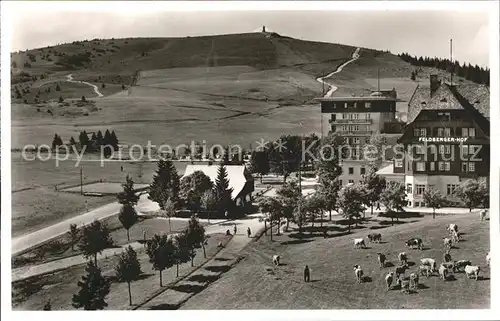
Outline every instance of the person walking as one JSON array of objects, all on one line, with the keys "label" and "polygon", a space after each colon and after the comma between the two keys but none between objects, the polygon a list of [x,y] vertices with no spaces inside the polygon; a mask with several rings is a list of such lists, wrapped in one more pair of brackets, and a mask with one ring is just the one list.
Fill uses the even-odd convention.
[{"label": "person walking", "polygon": [[304,280],[305,282],[309,282],[310,280],[310,271],[308,265],[306,265],[304,269]]},{"label": "person walking", "polygon": [[250,227],[247,228],[247,233],[249,239],[251,236],[251,231]]},{"label": "person walking", "polygon": [[237,231],[237,227],[235,223],[234,225],[234,235],[236,235]]},{"label": "person walking", "polygon": [[376,210],[381,210],[380,206],[380,202],[377,202],[377,206]]}]

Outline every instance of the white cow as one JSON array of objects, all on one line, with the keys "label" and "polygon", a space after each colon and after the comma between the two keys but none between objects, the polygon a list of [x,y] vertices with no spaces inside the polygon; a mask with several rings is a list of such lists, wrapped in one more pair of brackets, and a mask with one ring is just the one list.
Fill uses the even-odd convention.
[{"label": "white cow", "polygon": [[354,271],[356,279],[358,283],[362,283],[363,271],[360,265],[354,265]]},{"label": "white cow", "polygon": [[398,258],[401,263],[402,264],[406,264],[407,262],[407,256],[406,252],[401,252],[398,254]]},{"label": "white cow", "polygon": [[386,284],[387,286],[387,290],[390,290],[393,280],[394,276],[394,272],[389,272],[385,277]]},{"label": "white cow", "polygon": [[449,249],[451,249],[453,243],[451,239],[447,237],[445,237],[444,239],[443,237],[443,242],[444,246],[448,248]]},{"label": "white cow", "polygon": [[448,277],[448,271],[447,267],[441,264],[439,270],[439,274],[440,278],[444,281],[446,281]]},{"label": "white cow", "polygon": [[489,251],[486,257],[486,261],[488,266],[490,266],[490,262],[491,258],[490,253]]},{"label": "white cow", "polygon": [[457,224],[450,223],[448,227],[447,226],[447,231],[451,234],[453,231],[458,232],[458,228]]},{"label": "white cow", "polygon": [[481,267],[477,266],[467,265],[465,268],[465,272],[468,278],[472,277],[470,276],[475,276],[475,280],[477,281],[479,276],[480,268]]},{"label": "white cow", "polygon": [[366,246],[363,238],[357,238],[355,239],[354,240],[354,247],[357,248],[365,248]]},{"label": "white cow", "polygon": [[431,267],[432,271],[433,272],[437,270],[436,267],[436,263],[435,259],[428,258],[424,258],[420,260],[420,261],[422,265],[426,265]]},{"label": "white cow", "polygon": [[280,256],[278,255],[273,255],[272,261],[273,259],[273,264],[275,264],[277,266],[281,265],[280,264]]},{"label": "white cow", "polygon": [[417,273],[411,273],[410,276],[410,288],[417,289],[419,284],[419,277]]},{"label": "white cow", "polygon": [[421,275],[423,275],[425,274],[428,278],[431,274],[432,276],[432,268],[430,266],[426,265],[420,265],[419,267],[419,271]]},{"label": "white cow", "polygon": [[487,212],[486,210],[482,210],[481,212],[480,210],[480,219],[481,221],[485,220]]}]

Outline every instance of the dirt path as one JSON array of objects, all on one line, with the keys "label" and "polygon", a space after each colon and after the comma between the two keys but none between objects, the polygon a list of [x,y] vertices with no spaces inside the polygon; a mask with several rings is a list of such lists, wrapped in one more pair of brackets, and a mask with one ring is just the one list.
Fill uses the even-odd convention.
[{"label": "dirt path", "polygon": [[325,81],[325,79],[329,78],[334,75],[340,72],[345,66],[354,61],[358,59],[359,59],[360,55],[359,54],[360,48],[356,48],[356,49],[353,54],[351,59],[338,67],[337,68],[336,70],[330,73],[323,77],[318,77],[316,80],[321,83],[327,85],[329,88],[328,92],[323,96],[325,97],[329,97],[339,88],[334,85]]},{"label": "dirt path", "polygon": [[72,74],[66,75],[67,79],[66,81],[74,83],[79,83],[88,85],[92,87],[93,87],[94,92],[99,96],[97,97],[102,97],[104,96],[99,90],[97,86],[93,84],[88,82],[80,81],[73,80]]}]

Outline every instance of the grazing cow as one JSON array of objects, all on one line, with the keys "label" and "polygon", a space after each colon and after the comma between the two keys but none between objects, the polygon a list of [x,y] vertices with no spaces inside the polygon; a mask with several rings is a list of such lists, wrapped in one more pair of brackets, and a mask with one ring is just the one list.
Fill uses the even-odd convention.
[{"label": "grazing cow", "polygon": [[453,231],[451,235],[451,239],[453,243],[459,243],[460,241],[460,233],[458,232]]},{"label": "grazing cow", "polygon": [[449,272],[454,272],[455,270],[455,266],[453,262],[444,262],[440,264],[445,267],[448,271]]},{"label": "grazing cow", "polygon": [[491,258],[490,253],[489,251],[486,257],[486,262],[488,266],[490,266],[490,262]]},{"label": "grazing cow", "polygon": [[381,268],[385,267],[386,257],[385,255],[381,253],[377,253],[378,257],[379,265],[380,263],[380,268]]},{"label": "grazing cow", "polygon": [[404,275],[406,270],[408,269],[408,265],[407,264],[403,264],[405,265],[397,266],[395,269],[395,273],[397,279],[398,277],[399,279],[400,275]]},{"label": "grazing cow", "polygon": [[482,210],[481,212],[480,210],[480,219],[481,221],[485,220],[487,212],[486,210]]},{"label": "grazing cow", "polygon": [[354,247],[357,248],[361,248],[359,247],[365,248],[366,246],[363,238],[357,238],[355,239],[354,240]]},{"label": "grazing cow", "polygon": [[421,250],[423,249],[423,243],[422,239],[418,238],[413,238],[407,241],[406,242],[406,246],[409,248],[414,248],[416,247]]},{"label": "grazing cow", "polygon": [[410,288],[417,289],[419,284],[419,275],[416,273],[411,273],[410,276]]},{"label": "grazing cow", "polygon": [[437,270],[436,265],[436,261],[434,259],[428,258],[424,258],[420,260],[421,264],[424,265],[430,266],[432,271],[433,272]]},{"label": "grazing cow", "polygon": [[449,249],[448,249],[443,256],[443,261],[446,262],[451,262],[452,260],[452,259]]},{"label": "grazing cow", "polygon": [[402,279],[397,279],[397,284],[401,287],[401,291],[406,294],[410,293],[410,282],[408,278],[404,278]]},{"label": "grazing cow", "polygon": [[424,274],[428,277],[433,274],[431,273],[433,272],[431,267],[427,265],[420,265],[419,267],[419,271],[421,275],[425,275]]},{"label": "grazing cow", "polygon": [[358,283],[362,283],[363,271],[360,266],[361,265],[354,265],[354,271],[356,279]]},{"label": "grazing cow", "polygon": [[368,233],[368,238],[370,242],[375,242],[380,243],[381,239],[381,237],[382,237],[380,233],[370,233],[369,235]]},{"label": "grazing cow", "polygon": [[447,231],[451,234],[454,230],[454,232],[458,232],[458,228],[457,224],[450,223],[448,227],[447,226]]},{"label": "grazing cow", "polygon": [[448,248],[449,249],[451,249],[453,243],[451,239],[447,237],[445,237],[444,239],[443,237],[443,242],[444,246]]},{"label": "grazing cow", "polygon": [[406,252],[401,252],[398,254],[398,258],[401,264],[407,264],[407,256]]},{"label": "grazing cow", "polygon": [[394,272],[389,272],[385,277],[386,284],[387,286],[387,290],[390,290],[393,280],[394,276]]},{"label": "grazing cow", "polygon": [[459,261],[454,261],[454,272],[461,271],[468,265],[471,265],[471,262],[468,260],[457,260]]},{"label": "grazing cow", "polygon": [[440,278],[444,281],[447,280],[448,276],[448,270],[445,266],[441,264],[439,270],[439,274]]},{"label": "grazing cow", "polygon": [[481,267],[477,266],[467,265],[465,268],[465,272],[468,278],[472,277],[470,276],[475,276],[475,280],[477,281],[479,276],[480,268]]},{"label": "grazing cow", "polygon": [[280,256],[278,255],[273,255],[272,261],[273,259],[273,264],[275,264],[277,266],[281,265],[280,264]]}]

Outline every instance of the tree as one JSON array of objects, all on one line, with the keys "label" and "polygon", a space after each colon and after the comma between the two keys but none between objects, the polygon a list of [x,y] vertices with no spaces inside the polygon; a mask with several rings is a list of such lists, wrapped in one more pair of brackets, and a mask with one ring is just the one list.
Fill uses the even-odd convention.
[{"label": "tree", "polygon": [[138,220],[138,218],[137,213],[132,205],[128,204],[124,204],[121,209],[118,218],[122,225],[127,231],[127,237],[129,243],[130,241],[129,230]]},{"label": "tree", "polygon": [[360,186],[356,185],[349,185],[342,188],[339,193],[338,206],[342,213],[343,217],[348,220],[348,232],[350,233],[352,221],[354,219],[360,218],[361,214],[364,210],[363,201],[362,203],[363,192]]},{"label": "tree", "polygon": [[321,146],[327,146],[330,148],[322,148],[322,150],[319,154],[319,160],[316,171],[321,185],[326,186],[337,179],[342,173],[342,168],[339,162],[340,158],[346,155],[339,154],[339,146],[343,146],[343,138],[335,134],[331,134],[321,140]]},{"label": "tree", "polygon": [[105,147],[104,146],[103,152],[106,157],[110,156],[112,152],[115,148],[111,146],[113,146],[111,138],[111,134],[108,129],[106,129],[102,142],[102,143]]},{"label": "tree", "polygon": [[[391,224],[393,225],[394,214],[404,211],[403,207],[407,205],[407,197],[405,188],[404,184],[399,182],[389,181],[386,185],[380,196],[380,200],[382,204],[386,207],[388,213],[391,217]],[[396,217],[399,222],[399,216],[396,216]]]},{"label": "tree", "polygon": [[260,181],[262,184],[262,176],[268,174],[270,170],[269,157],[268,153],[265,151],[255,151],[252,153],[251,160],[251,166],[252,172],[260,174]]},{"label": "tree", "polygon": [[72,136],[69,141],[69,144],[72,146],[76,145],[76,142],[74,138]]},{"label": "tree", "polygon": [[321,194],[316,192],[311,195],[307,198],[306,199],[306,207],[309,218],[312,224],[313,229],[314,227],[314,221],[315,223],[317,217],[319,217],[321,221],[321,228],[322,226],[323,220],[323,216],[326,205],[324,204],[326,203],[322,195]]},{"label": "tree", "polygon": [[82,102],[86,102],[86,100],[85,96],[82,96],[81,99]]},{"label": "tree", "polygon": [[272,236],[273,222],[276,221],[278,222],[278,235],[279,235],[281,216],[282,218],[283,208],[281,202],[275,197],[263,197],[259,200],[258,204],[260,211],[264,214],[266,214],[266,220],[269,220],[270,224],[270,240],[273,240]]},{"label": "tree", "polygon": [[226,168],[222,163],[219,166],[214,188],[215,195],[217,202],[217,209],[220,215],[221,214],[232,209],[232,193],[233,189],[229,187],[229,183],[228,174]]},{"label": "tree", "polygon": [[83,227],[82,234],[79,245],[78,245],[85,258],[94,257],[95,266],[97,266],[97,254],[102,252],[105,249],[113,245],[109,230],[107,225],[96,220],[89,225]]},{"label": "tree", "polygon": [[435,212],[436,208],[440,208],[444,205],[446,200],[444,196],[437,190],[432,188],[428,188],[430,189],[425,190],[423,196],[424,201],[426,204],[426,206],[431,207],[433,210],[433,220],[435,217]]},{"label": "tree", "polygon": [[376,168],[370,167],[368,172],[362,176],[362,181],[361,185],[362,185],[364,191],[366,192],[363,199],[365,205],[371,207],[371,215],[373,215],[373,206],[379,201],[381,193],[382,193],[386,185],[386,181],[385,178],[375,173],[377,172]]},{"label": "tree", "polygon": [[87,134],[84,130],[83,132],[80,132],[79,139],[80,144],[83,150],[84,147],[88,147],[88,146],[90,142]]},{"label": "tree", "polygon": [[294,222],[298,225],[299,229],[299,235],[302,235],[302,228],[304,223],[305,223],[307,216],[307,207],[306,198],[302,195],[299,200],[297,202],[293,212],[294,218]]},{"label": "tree", "polygon": [[186,235],[190,250],[192,248],[191,255],[191,266],[194,266],[194,259],[196,252],[194,250],[201,247],[203,250],[204,256],[206,259],[206,253],[204,245],[206,239],[205,230],[198,220],[196,216],[192,215],[189,221],[188,220],[188,225],[185,231],[185,235]]},{"label": "tree", "polygon": [[147,244],[146,251],[149,257],[149,262],[152,263],[154,269],[159,271],[160,279],[160,287],[162,287],[162,272],[166,269],[172,267],[175,263],[175,247],[171,239],[165,234],[161,235],[154,235],[152,239],[149,240]]},{"label": "tree", "polygon": [[103,82],[101,86],[103,89],[106,88],[106,86]]},{"label": "tree", "polygon": [[58,100],[59,104],[60,103],[64,102],[64,99],[61,95]]},{"label": "tree", "polygon": [[60,137],[60,136],[57,135],[59,134],[55,134],[52,142],[52,149],[54,150],[59,146],[63,145],[62,141]]},{"label": "tree", "polygon": [[151,183],[150,188],[149,199],[153,201],[158,203],[162,210],[169,198],[176,208],[179,198],[180,181],[178,176],[177,171],[172,161],[168,160],[160,159],[158,163],[158,167]]},{"label": "tree", "polygon": [[114,150],[116,150],[118,149],[118,145],[119,141],[117,138],[116,134],[115,134],[114,130],[113,130],[110,135],[110,145],[113,146]]},{"label": "tree", "polygon": [[416,75],[414,71],[412,71],[411,74],[411,80],[414,81],[416,80]]},{"label": "tree", "polygon": [[70,235],[71,243],[71,248],[73,252],[74,250],[74,245],[78,242],[79,232],[79,231],[76,224],[70,224],[70,229],[68,232],[69,237]]},{"label": "tree", "polygon": [[287,224],[286,229],[288,230],[289,226],[289,222],[294,219],[294,212],[296,205],[299,200],[301,196],[300,189],[298,184],[296,180],[291,180],[282,185],[276,192],[277,200],[281,203],[280,214],[278,217],[279,222],[281,218],[287,218]]},{"label": "tree", "polygon": [[60,85],[58,84],[57,83],[55,91],[56,90],[57,91],[61,91]]},{"label": "tree", "polygon": [[187,237],[185,233],[180,233],[175,236],[174,240],[175,242],[174,259],[176,267],[176,275],[178,278],[179,274],[179,265],[185,263],[189,262],[191,259],[191,248]]},{"label": "tree", "polygon": [[139,197],[135,192],[134,187],[134,183],[132,179],[128,174],[126,177],[126,181],[123,185],[122,183],[123,191],[118,194],[117,195],[118,202],[123,205],[129,205],[133,207],[134,206],[138,203]]},{"label": "tree", "polygon": [[198,211],[201,206],[201,198],[204,192],[213,188],[213,184],[209,177],[201,171],[196,171],[191,174],[182,178],[180,182],[180,190],[179,195],[180,197],[191,211]]},{"label": "tree", "polygon": [[342,186],[337,178],[332,181],[326,182],[324,181],[322,182],[327,184],[320,187],[319,193],[321,193],[325,203],[325,210],[329,210],[329,220],[332,221],[332,211],[337,210],[338,194]]},{"label": "tree", "polygon": [[131,282],[138,279],[142,273],[140,263],[137,257],[137,254],[131,246],[129,245],[121,255],[120,254],[119,260],[115,268],[116,274],[119,281],[123,282],[127,282],[128,286],[129,300],[129,305],[132,305]]},{"label": "tree", "polygon": [[477,180],[470,179],[461,183],[454,191],[454,195],[461,199],[469,209],[470,213],[474,207],[475,208],[484,203],[485,196],[489,195],[487,188],[481,187],[481,183]]},{"label": "tree", "polygon": [[210,218],[210,213],[216,210],[217,208],[217,201],[216,196],[213,191],[214,190],[206,190],[203,194],[201,198],[201,208],[207,212],[208,222]]},{"label": "tree", "polygon": [[50,311],[52,310],[50,298],[46,303],[43,308],[44,311]]},{"label": "tree", "polygon": [[85,310],[102,310],[109,305],[104,301],[110,290],[110,281],[102,276],[101,271],[93,261],[89,261],[85,270],[87,274],[83,276],[81,281],[78,281],[77,285],[81,288],[78,293],[73,295],[72,302],[73,307],[77,308],[82,308]]},{"label": "tree", "polygon": [[103,135],[101,131],[99,130],[97,133],[96,138],[97,146],[99,146],[99,147],[103,145],[104,141]]}]

